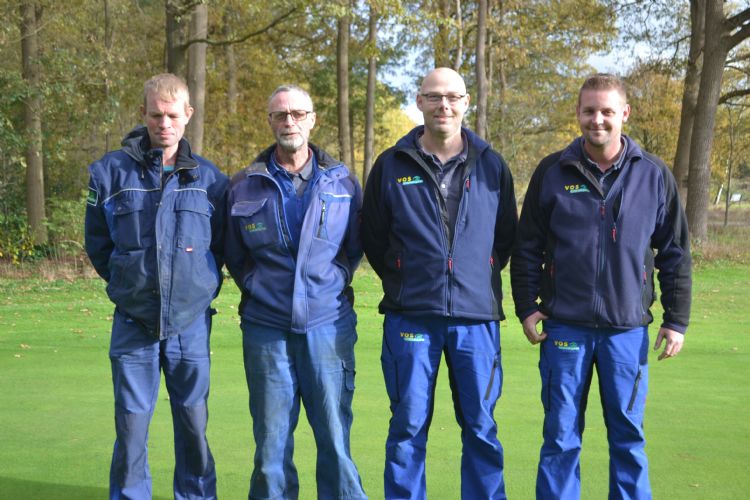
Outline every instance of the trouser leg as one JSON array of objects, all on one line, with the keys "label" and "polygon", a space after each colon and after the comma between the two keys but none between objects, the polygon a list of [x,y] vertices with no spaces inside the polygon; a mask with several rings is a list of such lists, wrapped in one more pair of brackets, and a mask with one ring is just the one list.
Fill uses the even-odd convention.
[{"label": "trouser leg", "polygon": [[155,406],[160,381],[159,360],[159,340],[147,334],[131,320],[115,310],[109,355],[111,363],[115,405],[115,424],[116,436],[110,472],[110,499],[151,499],[152,487],[147,455],[148,428]]},{"label": "trouser leg", "polygon": [[585,412],[593,368],[593,350],[594,340],[592,332],[547,320],[543,326],[549,337],[541,344],[539,369],[542,380],[542,401],[545,412],[542,445],[537,477],[536,493],[538,499],[576,499],[580,497],[580,458],[582,435],[585,425]]},{"label": "trouser leg", "polygon": [[298,421],[300,406],[298,382],[294,360],[293,346],[288,341],[290,334],[281,330],[242,321],[244,366],[249,393],[249,405],[253,423],[253,434],[256,446],[253,471],[250,482],[249,499],[298,498],[299,484],[296,468],[293,462],[294,439],[293,433]]},{"label": "trouser leg", "polygon": [[178,335],[161,341],[161,358],[167,389],[169,393],[173,422],[175,454],[175,466],[173,483],[175,499],[216,499],[216,475],[214,461],[206,437],[208,415],[207,404],[209,389],[210,355],[209,342],[211,323],[211,314],[207,312]]},{"label": "trouser leg", "polygon": [[643,430],[644,413],[648,382],[648,366],[647,362],[649,341],[646,326],[627,331],[612,331],[602,337],[597,346],[596,355],[601,397],[608,437],[610,456],[610,499],[651,499],[651,494],[648,473],[648,463],[645,451],[645,438]]},{"label": "trouser leg", "polygon": [[425,457],[428,432],[433,412],[435,383],[445,338],[445,321],[406,316],[390,313],[384,319],[384,333],[381,358],[383,372],[392,412],[386,444],[386,454],[384,480],[385,498],[390,499],[426,499]]},{"label": "trouser leg", "polygon": [[501,394],[502,376],[499,327],[497,322],[458,322],[449,319],[449,328],[445,346],[446,357],[452,389],[456,418],[460,427],[463,447],[461,466],[461,495],[463,499],[506,499],[503,475],[503,449],[497,437],[497,426],[493,416],[495,405]]},{"label": "trouser leg", "polygon": [[356,318],[353,314],[330,325],[325,325],[314,329],[303,335],[292,335],[289,341],[303,344],[300,349],[295,349],[299,354],[296,361],[301,398],[305,406],[307,417],[313,431],[317,447],[317,494],[319,499],[362,499],[367,498],[363,490],[359,474],[351,456],[350,447],[350,432],[353,419],[352,402],[354,391],[355,367],[354,348],[357,338],[356,329]]}]

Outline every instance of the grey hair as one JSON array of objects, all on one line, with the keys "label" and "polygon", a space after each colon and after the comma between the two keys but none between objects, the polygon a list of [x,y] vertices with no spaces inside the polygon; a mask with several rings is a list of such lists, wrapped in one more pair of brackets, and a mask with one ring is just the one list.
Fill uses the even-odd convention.
[{"label": "grey hair", "polygon": [[285,92],[295,92],[299,93],[304,96],[309,100],[311,107],[310,111],[314,111],[313,106],[312,99],[309,93],[304,89],[299,86],[291,84],[285,84],[278,87],[273,91],[268,100],[267,104],[269,108],[272,101],[278,94]]}]

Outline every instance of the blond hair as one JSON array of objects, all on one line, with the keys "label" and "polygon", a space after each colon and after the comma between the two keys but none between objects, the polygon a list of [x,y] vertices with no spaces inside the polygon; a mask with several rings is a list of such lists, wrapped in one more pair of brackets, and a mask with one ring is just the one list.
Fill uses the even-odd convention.
[{"label": "blond hair", "polygon": [[147,100],[149,96],[154,96],[163,101],[175,101],[180,98],[184,98],[186,110],[190,107],[190,98],[188,86],[180,77],[170,73],[163,73],[152,77],[144,83],[143,93],[144,103],[144,108],[147,108]]}]

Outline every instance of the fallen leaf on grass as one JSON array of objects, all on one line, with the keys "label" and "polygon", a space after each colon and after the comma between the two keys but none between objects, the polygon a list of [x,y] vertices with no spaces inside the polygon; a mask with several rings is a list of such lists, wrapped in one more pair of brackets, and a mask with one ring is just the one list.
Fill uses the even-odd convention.
[{"label": "fallen leaf on grass", "polygon": [[20,358],[22,357],[21,354],[14,354],[15,359],[16,358]]},{"label": "fallen leaf on grass", "polygon": [[25,349],[30,349],[31,347],[30,345],[23,343],[21,343],[20,346],[20,348]]}]

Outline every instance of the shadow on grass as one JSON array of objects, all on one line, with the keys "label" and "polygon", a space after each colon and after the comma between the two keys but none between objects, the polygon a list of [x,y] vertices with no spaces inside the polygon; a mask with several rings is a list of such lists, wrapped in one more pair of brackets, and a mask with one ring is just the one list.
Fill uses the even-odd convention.
[{"label": "shadow on grass", "polygon": [[[95,499],[99,500],[107,498],[109,493],[108,488],[103,488],[88,486],[82,486],[55,484],[0,476],[0,498],[5,499],[34,499],[57,500],[68,500],[73,499],[82,500]],[[170,500],[166,497],[153,497],[153,500]]]}]

